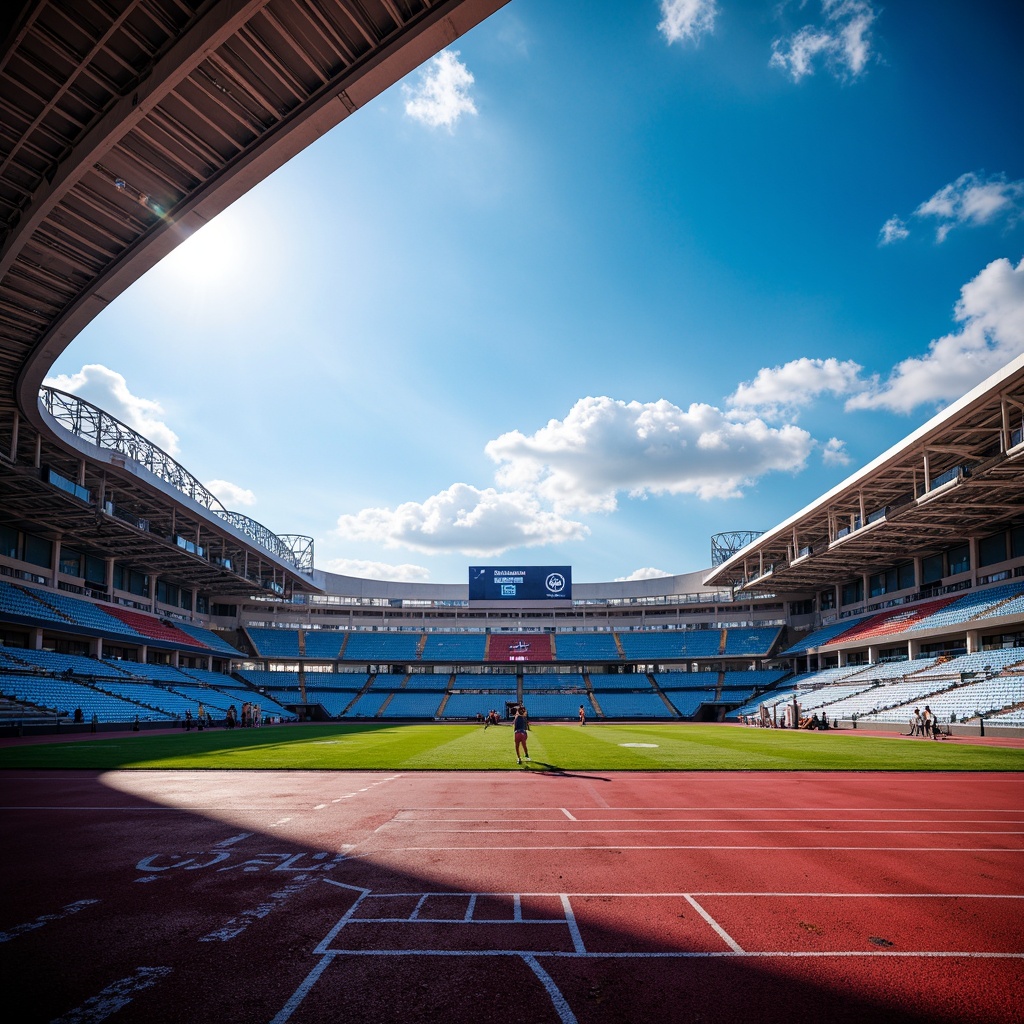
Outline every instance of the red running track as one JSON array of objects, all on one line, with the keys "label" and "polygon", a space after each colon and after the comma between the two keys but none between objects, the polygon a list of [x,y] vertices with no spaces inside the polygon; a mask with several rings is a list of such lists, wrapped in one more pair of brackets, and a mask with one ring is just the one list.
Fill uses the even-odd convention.
[{"label": "red running track", "polygon": [[0,860],[4,881],[0,920],[0,962],[6,982],[26,993],[17,1021],[216,1022],[445,1021],[454,1024],[605,1024],[609,1022],[966,1022],[1016,1024],[1024,1018],[1024,788],[1015,774],[685,773],[83,772],[0,772]]}]

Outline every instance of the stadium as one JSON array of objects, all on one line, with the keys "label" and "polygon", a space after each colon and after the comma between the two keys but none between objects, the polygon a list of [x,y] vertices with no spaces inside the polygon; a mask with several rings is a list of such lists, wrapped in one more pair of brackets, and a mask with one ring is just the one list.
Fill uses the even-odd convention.
[{"label": "stadium", "polygon": [[[316,568],[313,537],[277,533],[223,503],[159,446],[94,404],[43,383],[57,357],[101,310],[173,249],[184,229],[200,227],[311,142],[503,6],[503,0],[347,0],[243,4],[138,0],[69,19],[62,4],[34,3],[9,16],[0,73],[5,153],[0,175],[0,734],[14,749],[181,735],[195,723],[207,734],[273,738],[291,722],[343,745],[346,726],[471,725],[527,704],[534,724],[675,728],[709,725],[781,743],[788,733],[835,730],[856,744],[906,733],[925,704],[945,744],[1024,739],[1024,357],[1017,358],[826,493],[772,528],[709,536],[709,564],[684,574],[636,581],[573,583],[571,565],[467,565],[466,583],[406,583],[343,576]],[[1020,1016],[1020,761],[981,776],[816,777],[797,771],[788,783],[700,775],[707,794],[683,792],[659,770],[615,781],[595,763],[573,771],[551,758],[544,791],[525,794],[501,775],[469,794],[443,774],[409,782],[399,770],[273,778],[230,772],[212,788],[198,773],[60,772],[4,768],[4,868],[15,881],[3,903],[3,958],[39,992],[18,1020],[283,1020],[504,1019],[505,1009],[461,995],[509,986],[530,991],[521,1020],[743,1019],[753,991],[761,1020],[821,1020],[821,999],[832,1000],[826,1020],[1014,1020]],[[848,841],[824,868],[805,850],[741,865],[734,842],[716,848],[621,846],[614,823],[628,819],[652,831],[725,808],[803,816],[808,807],[874,823],[895,842],[865,866]],[[516,846],[486,846],[508,816],[547,830],[589,821],[605,842],[573,849],[598,861],[562,881],[564,847],[541,841],[531,866]],[[342,823],[289,826],[292,803],[328,808],[320,793],[353,814]],[[918,827],[957,832],[967,811],[994,824],[990,835],[964,831],[935,854]],[[122,879],[143,896],[114,895],[118,847],[132,851]],[[183,820],[137,833],[143,809]],[[252,999],[232,999],[219,984],[232,971]],[[930,861],[918,875],[899,875],[907,857]],[[929,945],[919,911],[948,945]],[[883,922],[897,894],[917,897]],[[627,747],[657,746],[641,731]],[[182,995],[209,993],[198,1011]]]}]

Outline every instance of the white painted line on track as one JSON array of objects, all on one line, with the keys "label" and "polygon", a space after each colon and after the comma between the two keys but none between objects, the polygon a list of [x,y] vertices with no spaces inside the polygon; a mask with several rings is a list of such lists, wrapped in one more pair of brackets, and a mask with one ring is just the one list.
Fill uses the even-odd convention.
[{"label": "white painted line on track", "polygon": [[318,879],[314,876],[299,875],[291,884],[272,894],[269,899],[231,919],[220,928],[200,938],[199,942],[228,941],[237,937],[256,921],[266,917],[274,910],[280,908],[290,897],[307,888]]},{"label": "white painted line on track", "polygon": [[271,823],[268,827],[274,828],[275,827],[279,827],[291,821],[293,819],[290,817],[285,817]]},{"label": "white painted line on track", "polygon": [[6,931],[0,932],[0,943],[7,942],[25,933],[30,932],[50,923],[61,920],[70,916],[89,906],[96,904],[101,901],[94,899],[84,899],[65,905],[59,912],[41,915],[33,921],[18,925]]},{"label": "white painted line on track", "polygon": [[[644,846],[604,845],[558,845],[530,846],[518,844],[514,846],[470,846],[453,848],[460,852],[515,852],[519,851],[550,852],[578,852],[595,850],[650,851],[682,850],[735,851],[752,850],[796,850],[804,852],[823,852],[858,851],[904,853],[909,852],[937,852],[960,853],[970,852],[999,853],[1024,853],[1024,848],[1004,847],[921,847],[899,846],[791,846],[769,845],[650,845]],[[409,852],[453,852],[452,846],[411,846],[407,847],[389,847],[385,850],[354,855],[352,859],[359,859],[386,854]]]},{"label": "white painted line on track", "polygon": [[235,844],[251,837],[252,833],[245,832],[216,843],[214,848],[224,848]]},{"label": "white painted line on track", "polygon": [[276,1016],[272,1019],[271,1024],[285,1024],[302,1002],[309,991],[329,964],[333,961],[335,955],[330,953],[325,955],[307,976],[292,995]]},{"label": "white painted line on track", "polygon": [[687,894],[683,897],[711,927],[734,953],[740,953],[744,952],[742,948],[694,898],[692,895]]},{"label": "white painted line on track", "polygon": [[561,808],[562,812],[569,820],[574,821],[578,820],[573,814],[569,812],[569,810],[565,808]]},{"label": "white painted line on track", "polygon": [[568,895],[563,893],[560,897],[565,917],[565,921],[570,933],[573,943],[574,950],[578,953],[586,952],[586,948],[581,935]]},{"label": "white painted line on track", "polygon": [[661,829],[634,828],[630,829],[582,828],[566,832],[564,826],[555,828],[518,827],[514,828],[438,829],[409,829],[422,834],[456,834],[460,835],[509,834],[564,834],[568,835],[601,834],[605,835],[616,834],[705,834],[709,835],[728,834],[787,834],[791,835],[814,834],[824,834],[841,835],[845,834],[922,835],[939,834],[962,835],[1024,835],[1024,830],[938,829],[856,829],[823,828],[803,829],[794,828],[782,829],[760,828],[753,829],[707,828],[687,829],[683,828]]},{"label": "white painted line on track", "polygon": [[97,995],[89,999],[79,1007],[56,1019],[52,1024],[96,1024],[105,1020],[131,1002],[134,995],[150,987],[171,973],[171,967],[138,967],[132,976],[114,982]]},{"label": "white painted line on track", "polygon": [[566,1000],[552,978],[540,965],[535,957],[531,955],[524,955],[522,959],[531,969],[540,981],[548,995],[562,1024],[578,1024],[577,1019]]}]

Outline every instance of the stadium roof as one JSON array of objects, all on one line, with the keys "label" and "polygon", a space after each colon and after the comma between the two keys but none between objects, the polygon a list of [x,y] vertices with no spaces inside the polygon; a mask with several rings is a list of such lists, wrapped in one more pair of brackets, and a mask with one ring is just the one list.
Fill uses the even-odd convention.
[{"label": "stadium roof", "polygon": [[1024,518],[1024,356],[1019,357],[882,455],[798,513],[763,534],[713,570],[704,581],[709,586],[730,586],[755,592],[797,592],[846,581],[890,567],[913,556],[929,554],[972,537],[988,535]]},{"label": "stadium roof", "polygon": [[[295,154],[508,1],[502,0],[257,0],[233,3],[204,0],[134,0],[114,5],[35,1],[0,13],[0,503],[7,524],[53,523],[55,537],[66,530],[98,552],[131,558],[193,586],[238,591],[237,580],[166,542],[181,532],[219,543],[237,559],[252,554],[261,578],[298,587],[311,586],[287,561],[261,551],[198,504],[115,458],[61,432],[39,404],[40,386],[57,357],[104,307],[184,239]],[[129,518],[112,522],[40,478],[47,465],[91,495],[113,490]],[[138,530],[129,521],[161,523],[159,530]]]}]

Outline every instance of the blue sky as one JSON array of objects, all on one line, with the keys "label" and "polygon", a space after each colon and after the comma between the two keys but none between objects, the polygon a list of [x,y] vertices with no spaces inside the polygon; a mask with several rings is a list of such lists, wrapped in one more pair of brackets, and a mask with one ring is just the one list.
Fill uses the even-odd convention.
[{"label": "blue sky", "polygon": [[91,323],[55,364],[50,381],[97,403],[161,445],[233,508],[280,532],[314,536],[317,568],[372,578],[463,584],[469,564],[569,564],[578,583],[706,569],[714,532],[767,529],[803,507],[1024,350],[1024,88],[1019,59],[1024,16],[1004,2],[888,4],[857,0],[792,3],[710,0],[513,0],[484,23],[337,127],[184,243]]}]

